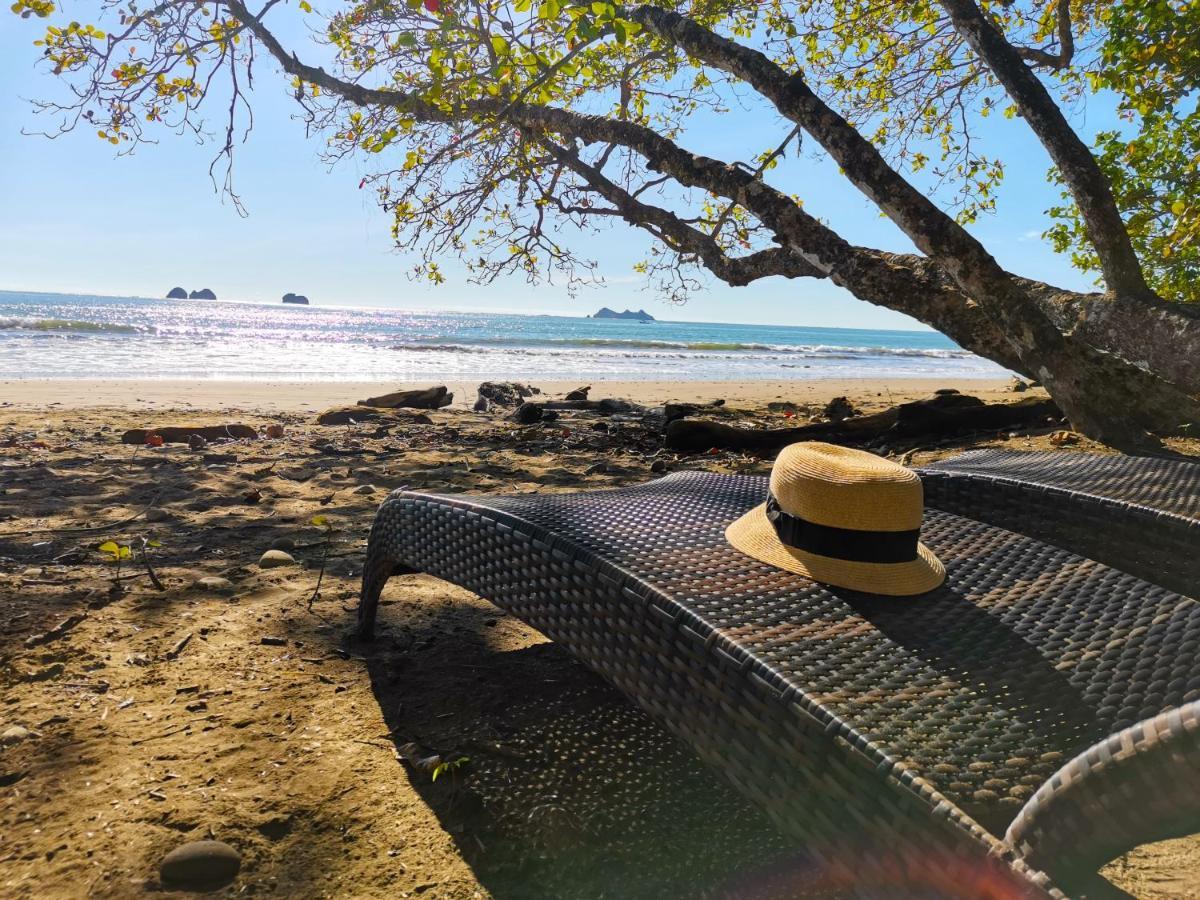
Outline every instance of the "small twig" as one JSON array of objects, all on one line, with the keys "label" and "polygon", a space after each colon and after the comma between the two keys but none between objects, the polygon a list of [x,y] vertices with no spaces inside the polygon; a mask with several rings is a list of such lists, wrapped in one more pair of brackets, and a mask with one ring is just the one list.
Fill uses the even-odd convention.
[{"label": "small twig", "polygon": [[147,539],[143,536],[141,540],[140,552],[142,561],[154,587],[161,592],[165,592],[166,588],[153,569],[150,563],[147,548],[149,543]]},{"label": "small twig", "polygon": [[154,736],[141,739],[136,739],[131,742],[132,745],[138,745],[175,735],[190,728],[191,724],[190,722],[180,727]]},{"label": "small twig", "polygon": [[193,637],[193,633],[189,632],[174,645],[172,649],[167,652],[166,656],[169,660],[177,658]]}]

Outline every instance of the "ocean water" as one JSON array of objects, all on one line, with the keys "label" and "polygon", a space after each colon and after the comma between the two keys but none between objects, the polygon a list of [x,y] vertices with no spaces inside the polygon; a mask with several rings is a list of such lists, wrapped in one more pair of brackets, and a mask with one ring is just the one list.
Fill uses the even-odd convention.
[{"label": "ocean water", "polygon": [[164,300],[0,291],[0,378],[173,378],[247,380],[408,380],[505,379],[742,380],[864,376],[981,377],[1004,375],[1003,368],[960,349],[943,335],[929,332],[817,328],[661,321],[653,323],[568,317],[248,303],[220,301]]}]

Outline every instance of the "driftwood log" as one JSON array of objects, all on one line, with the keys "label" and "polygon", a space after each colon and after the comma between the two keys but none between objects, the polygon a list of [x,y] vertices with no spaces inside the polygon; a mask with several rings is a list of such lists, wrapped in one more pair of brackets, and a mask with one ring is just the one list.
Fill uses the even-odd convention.
[{"label": "driftwood log", "polygon": [[404,412],[396,409],[359,406],[330,408],[317,416],[317,424],[329,426],[353,424],[367,422],[386,422],[398,424],[431,424],[432,420],[424,414]]},{"label": "driftwood log", "polygon": [[253,427],[242,424],[232,424],[213,426],[169,426],[147,429],[130,429],[122,435],[122,444],[145,444],[147,435],[153,434],[160,436],[165,443],[188,443],[191,436],[197,435],[207,441],[213,441],[227,439],[258,439],[258,433]]},{"label": "driftwood log", "polygon": [[809,440],[856,444],[863,443],[889,435],[901,438],[921,436],[942,437],[976,431],[992,431],[1032,426],[1061,417],[1061,412],[1051,399],[1028,398],[1009,404],[987,404],[971,396],[946,393],[924,400],[903,404],[878,413],[848,418],[838,422],[817,423],[785,429],[744,429],[706,420],[682,419],[669,422],[665,432],[665,448],[679,452],[696,453],[715,448],[772,453],[792,443]]},{"label": "driftwood log", "polygon": [[403,408],[436,409],[450,405],[453,401],[453,394],[444,386],[423,389],[398,391],[358,401],[359,406],[382,408]]},{"label": "driftwood log", "polygon": [[601,415],[610,415],[626,413],[641,413],[645,411],[644,407],[627,400],[607,398],[599,400],[569,400],[536,402],[528,401],[522,404],[521,407],[535,408],[542,411],[550,410],[559,411],[567,410],[597,412]]}]

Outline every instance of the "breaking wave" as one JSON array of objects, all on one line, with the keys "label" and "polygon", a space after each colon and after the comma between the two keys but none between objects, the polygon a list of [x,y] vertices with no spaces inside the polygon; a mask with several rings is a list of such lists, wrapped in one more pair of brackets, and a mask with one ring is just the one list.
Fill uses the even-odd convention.
[{"label": "breaking wave", "polygon": [[146,329],[134,325],[51,318],[0,317],[0,331],[27,331],[47,333],[114,334],[144,334]]},{"label": "breaking wave", "polygon": [[673,358],[686,353],[787,354],[826,359],[853,359],[867,357],[903,357],[937,359],[966,359],[972,357],[972,353],[959,349],[821,345],[800,345],[730,342],[679,342],[656,340],[590,338],[538,339],[537,338],[481,338],[470,344],[454,344],[411,342],[391,345],[393,350],[411,352],[433,352],[479,354],[502,349],[508,352],[529,353],[547,352],[551,354],[598,348],[619,351],[678,351],[670,354]]}]

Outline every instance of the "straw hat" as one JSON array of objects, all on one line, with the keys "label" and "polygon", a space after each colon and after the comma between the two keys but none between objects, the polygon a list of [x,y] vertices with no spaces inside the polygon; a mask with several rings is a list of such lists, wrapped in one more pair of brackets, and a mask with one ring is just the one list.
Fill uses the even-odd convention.
[{"label": "straw hat", "polygon": [[771,471],[769,499],[728,526],[724,536],[734,548],[756,559],[823,583],[863,592],[895,596],[919,595],[940,585],[945,579],[944,566],[918,538],[923,516],[923,488],[917,474],[900,465],[867,452],[816,442],[789,445],[780,453]]}]

